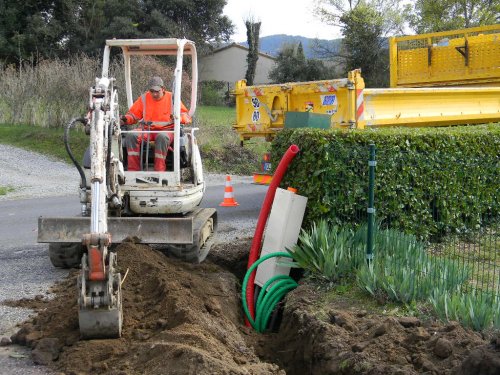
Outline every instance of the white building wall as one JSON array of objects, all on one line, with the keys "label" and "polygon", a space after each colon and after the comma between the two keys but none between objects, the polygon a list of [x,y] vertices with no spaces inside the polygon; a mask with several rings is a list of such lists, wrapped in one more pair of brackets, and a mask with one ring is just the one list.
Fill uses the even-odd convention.
[{"label": "white building wall", "polygon": [[[247,67],[246,59],[248,50],[236,46],[233,46],[217,51],[213,54],[200,57],[198,64],[199,81],[204,81],[213,80],[229,82],[232,88],[237,80],[244,79]],[[270,83],[268,76],[269,72],[274,65],[274,59],[263,55],[259,55],[254,82],[254,84],[263,84]]]}]

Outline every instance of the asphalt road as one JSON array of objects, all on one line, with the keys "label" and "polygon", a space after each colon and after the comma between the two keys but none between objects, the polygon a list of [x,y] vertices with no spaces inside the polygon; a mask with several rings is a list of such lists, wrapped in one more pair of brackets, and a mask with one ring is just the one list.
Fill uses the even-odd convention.
[{"label": "asphalt road", "polygon": [[[80,209],[78,198],[76,195],[33,199],[9,200],[0,202],[0,338],[9,336],[16,331],[16,325],[26,319],[33,311],[5,306],[1,302],[9,299],[31,298],[37,295],[46,295],[51,285],[67,275],[67,271],[54,268],[49,261],[46,244],[37,244],[37,217],[42,216],[77,216]],[[216,238],[219,242],[230,241],[239,237],[252,236],[261,205],[267,190],[266,186],[255,185],[248,182],[233,183],[235,200],[240,204],[236,207],[218,207],[224,196],[224,185],[208,186],[201,207],[217,207],[219,226]],[[12,345],[0,348],[0,374],[50,374],[45,368],[34,366],[30,360],[29,353],[25,348]]]}]

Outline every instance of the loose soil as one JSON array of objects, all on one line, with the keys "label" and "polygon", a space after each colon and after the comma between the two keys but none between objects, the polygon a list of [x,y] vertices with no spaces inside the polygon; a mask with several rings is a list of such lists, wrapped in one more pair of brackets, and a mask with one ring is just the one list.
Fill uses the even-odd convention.
[{"label": "loose soil", "polygon": [[193,265],[168,257],[160,251],[141,244],[125,243],[118,246],[118,261],[122,275],[128,270],[128,274],[123,284],[124,322],[122,338],[113,340],[79,340],[76,295],[76,270],[52,289],[54,298],[48,299],[40,297],[31,300],[9,301],[9,305],[35,309],[36,315],[29,321],[24,323],[12,338],[13,343],[31,346],[33,361],[65,374],[353,374],[500,374],[500,339],[485,340],[480,334],[464,329],[456,323],[442,324],[410,317],[396,317],[374,312],[361,303],[326,298],[327,293],[318,289],[312,284],[305,283],[287,296],[280,330],[276,333],[257,334],[244,325],[240,301],[240,283],[248,255],[251,238],[234,243],[217,245],[203,264]]}]

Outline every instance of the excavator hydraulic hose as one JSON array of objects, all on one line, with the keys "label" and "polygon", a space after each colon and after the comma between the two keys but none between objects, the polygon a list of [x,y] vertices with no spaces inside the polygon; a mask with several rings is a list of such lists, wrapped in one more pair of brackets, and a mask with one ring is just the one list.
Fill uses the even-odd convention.
[{"label": "excavator hydraulic hose", "polygon": [[106,172],[107,170],[106,179],[106,184],[109,197],[113,196],[114,194],[111,184],[111,174],[109,173],[111,166],[111,160],[112,138],[112,134],[114,123],[114,121],[110,121],[108,127],[108,142],[107,146],[106,163]]},{"label": "excavator hydraulic hose", "polygon": [[82,123],[83,125],[87,125],[87,118],[73,118],[68,124],[65,128],[64,135],[64,142],[65,148],[71,160],[77,169],[80,175],[81,179],[81,183],[80,188],[84,189],[87,187],[85,174],[81,166],[77,161],[74,156],[71,150],[69,142],[69,132],[72,127],[78,122]]}]

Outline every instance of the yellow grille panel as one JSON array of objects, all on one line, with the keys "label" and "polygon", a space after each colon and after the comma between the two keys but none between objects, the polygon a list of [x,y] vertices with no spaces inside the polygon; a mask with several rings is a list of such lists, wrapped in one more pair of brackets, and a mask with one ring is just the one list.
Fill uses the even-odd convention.
[{"label": "yellow grille panel", "polygon": [[396,38],[391,38],[390,42],[391,62],[391,87],[412,87],[458,85],[482,85],[491,86],[500,85],[500,24],[457,31],[443,32]]}]

